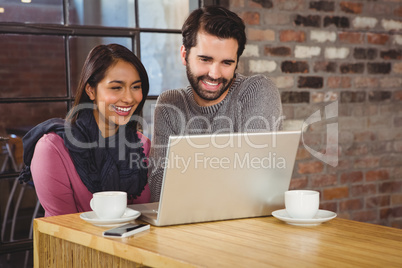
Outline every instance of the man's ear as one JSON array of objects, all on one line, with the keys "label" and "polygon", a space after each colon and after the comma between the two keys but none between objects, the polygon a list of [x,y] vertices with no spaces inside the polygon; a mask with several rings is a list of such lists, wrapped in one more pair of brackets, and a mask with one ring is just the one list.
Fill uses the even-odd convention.
[{"label": "man's ear", "polygon": [[95,100],[95,89],[93,88],[88,84],[85,86],[85,90],[87,94],[92,101]]},{"label": "man's ear", "polygon": [[187,65],[186,56],[187,52],[183,44],[180,49],[180,53],[182,62],[185,67]]}]

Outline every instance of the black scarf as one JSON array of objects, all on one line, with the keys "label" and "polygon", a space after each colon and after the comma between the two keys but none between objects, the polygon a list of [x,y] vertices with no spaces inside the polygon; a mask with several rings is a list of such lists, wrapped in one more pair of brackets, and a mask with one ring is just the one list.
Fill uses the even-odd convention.
[{"label": "black scarf", "polygon": [[126,126],[120,126],[118,132],[113,136],[104,139],[101,134],[91,109],[80,110],[79,116],[74,125],[63,119],[56,118],[48,120],[38,125],[32,129],[23,137],[24,157],[24,162],[26,166],[22,171],[19,178],[20,182],[27,182],[31,179],[30,166],[36,144],[39,139],[46,133],[53,132],[62,137],[72,159],[78,174],[85,185],[91,193],[102,191],[110,191],[115,190],[127,192],[129,198],[134,198],[139,196],[142,192],[147,182],[147,176],[148,170],[146,162],[146,158],[139,138],[134,128],[128,125],[133,123],[131,120]]}]

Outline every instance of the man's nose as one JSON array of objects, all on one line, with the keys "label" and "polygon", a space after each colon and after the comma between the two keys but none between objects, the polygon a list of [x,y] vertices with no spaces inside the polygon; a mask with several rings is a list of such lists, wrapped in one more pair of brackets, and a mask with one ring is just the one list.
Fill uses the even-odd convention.
[{"label": "man's nose", "polygon": [[208,75],[212,78],[214,79],[218,79],[222,76],[219,64],[217,62],[215,65],[215,63],[211,65],[209,71]]}]

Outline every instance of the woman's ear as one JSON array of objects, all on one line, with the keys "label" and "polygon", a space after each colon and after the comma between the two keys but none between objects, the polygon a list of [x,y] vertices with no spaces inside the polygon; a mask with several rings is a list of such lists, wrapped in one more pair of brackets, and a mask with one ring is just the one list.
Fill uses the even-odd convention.
[{"label": "woman's ear", "polygon": [[90,99],[93,101],[95,100],[95,89],[93,88],[88,84],[85,86],[85,90]]}]

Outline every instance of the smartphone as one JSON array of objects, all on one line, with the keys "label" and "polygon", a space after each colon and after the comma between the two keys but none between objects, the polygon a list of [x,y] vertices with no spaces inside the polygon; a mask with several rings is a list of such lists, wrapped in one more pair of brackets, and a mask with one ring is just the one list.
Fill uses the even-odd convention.
[{"label": "smartphone", "polygon": [[103,234],[104,237],[111,237],[120,238],[127,237],[146,230],[150,229],[150,225],[148,224],[132,224],[130,223],[104,231]]}]

